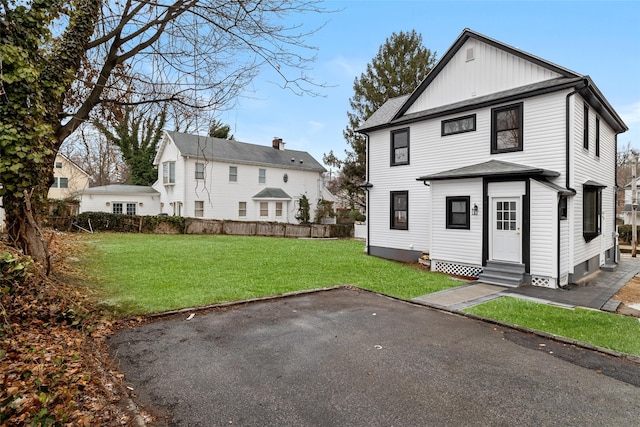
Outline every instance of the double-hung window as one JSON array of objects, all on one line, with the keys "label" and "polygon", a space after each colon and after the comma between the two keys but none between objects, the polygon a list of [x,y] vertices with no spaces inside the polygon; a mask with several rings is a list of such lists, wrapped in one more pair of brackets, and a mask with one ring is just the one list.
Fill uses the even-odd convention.
[{"label": "double-hung window", "polygon": [[247,203],[245,202],[239,202],[239,206],[238,209],[239,209],[238,213],[239,217],[246,217],[247,215]]},{"label": "double-hung window", "polygon": [[390,193],[391,200],[390,225],[391,229],[408,230],[408,191],[395,191]]},{"label": "double-hung window", "polygon": [[283,203],[281,202],[276,202],[275,205],[275,213],[276,217],[282,217],[283,209]]},{"label": "double-hung window", "polygon": [[163,165],[163,184],[175,184],[175,162],[171,161],[172,162],[164,162]]},{"label": "double-hung window", "polygon": [[204,201],[195,201],[194,204],[194,217],[203,217],[204,215]]},{"label": "double-hung window", "polygon": [[583,107],[583,112],[584,110],[583,117],[583,148],[587,150],[589,149],[589,109],[586,103],[585,103]]},{"label": "double-hung window", "polygon": [[230,166],[229,169],[229,182],[237,182],[238,178],[238,174],[237,167],[235,166]]},{"label": "double-hung window", "polygon": [[266,182],[266,169],[259,168],[259,184],[265,184]]},{"label": "double-hung window", "polygon": [[260,202],[260,216],[263,217],[267,217],[268,215],[268,202]]},{"label": "double-hung window", "polygon": [[494,154],[506,152],[523,151],[523,103],[515,104],[492,109],[492,123],[491,146],[491,153]]},{"label": "double-hung window", "polygon": [[587,242],[592,240],[601,234],[602,197],[602,190],[603,186],[597,185],[585,184],[583,187],[583,237]]},{"label": "double-hung window", "polygon": [[205,164],[203,163],[195,163],[195,179],[204,179]]},{"label": "double-hung window", "polygon": [[391,131],[391,166],[405,165],[409,165],[409,128],[402,129]]},{"label": "double-hung window", "polygon": [[598,117],[596,117],[596,128],[595,133],[596,131],[595,140],[595,153],[596,157],[600,157],[600,121]]},{"label": "double-hung window", "polygon": [[446,228],[451,229],[470,229],[470,196],[458,196],[456,197],[446,197]]}]

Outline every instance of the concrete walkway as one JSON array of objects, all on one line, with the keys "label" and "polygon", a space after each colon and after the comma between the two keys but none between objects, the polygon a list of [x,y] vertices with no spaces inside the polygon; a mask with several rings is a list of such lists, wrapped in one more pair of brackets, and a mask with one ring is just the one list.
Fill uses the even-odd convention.
[{"label": "concrete walkway", "polygon": [[471,282],[458,287],[414,298],[413,301],[426,305],[456,311],[494,299],[504,296],[508,296],[530,300],[538,302],[566,307],[586,307],[606,311],[615,312],[620,302],[611,299],[628,281],[640,272],[640,259],[623,254],[616,268],[612,271],[599,271],[587,277],[578,284],[573,284],[565,289],[553,289],[534,286],[524,286],[513,288],[485,284],[478,282]]}]

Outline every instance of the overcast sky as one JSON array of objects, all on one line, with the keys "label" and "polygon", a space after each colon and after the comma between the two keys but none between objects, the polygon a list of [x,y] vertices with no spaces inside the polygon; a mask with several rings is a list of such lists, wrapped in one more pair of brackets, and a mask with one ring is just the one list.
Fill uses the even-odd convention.
[{"label": "overcast sky", "polygon": [[318,48],[317,59],[309,72],[317,81],[332,86],[322,90],[323,97],[296,96],[272,83],[277,77],[266,70],[247,91],[234,110],[222,114],[218,117],[231,127],[236,139],[243,142],[269,145],[274,135],[283,138],[287,149],[308,151],[321,163],[323,154],[333,150],[342,158],[347,145],[341,133],[346,125],[354,79],[360,76],[377,53],[379,48],[393,32],[415,30],[422,35],[424,44],[441,58],[465,27],[581,74],[589,75],[631,130],[618,136],[619,147],[626,146],[627,141],[640,150],[640,1],[417,1],[366,0],[330,1],[324,2],[327,9],[342,9],[329,15],[305,17],[305,25],[313,26],[329,19],[326,26],[307,41]]}]

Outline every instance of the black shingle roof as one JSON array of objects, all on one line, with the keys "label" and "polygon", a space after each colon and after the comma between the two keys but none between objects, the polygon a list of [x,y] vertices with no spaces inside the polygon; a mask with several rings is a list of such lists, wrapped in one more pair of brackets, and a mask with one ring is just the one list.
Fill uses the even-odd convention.
[{"label": "black shingle roof", "polygon": [[283,150],[275,149],[270,146],[252,144],[241,142],[195,135],[172,131],[166,131],[180,151],[182,156],[206,159],[210,161],[220,161],[232,163],[262,165],[290,169],[324,172],[327,170],[307,152],[294,150]]},{"label": "black shingle roof", "polygon": [[558,172],[540,168],[496,160],[490,160],[490,161],[454,169],[441,172],[416,178],[419,181],[432,181],[437,180],[471,178],[491,176],[531,176],[556,177],[560,175]]}]

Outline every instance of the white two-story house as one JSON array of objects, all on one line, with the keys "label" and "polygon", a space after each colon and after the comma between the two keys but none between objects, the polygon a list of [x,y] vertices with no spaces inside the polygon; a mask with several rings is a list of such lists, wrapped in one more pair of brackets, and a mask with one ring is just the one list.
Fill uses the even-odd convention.
[{"label": "white two-story house", "polygon": [[628,128],[590,78],[470,30],[466,28],[413,93],[389,100],[360,127],[359,131],[367,136],[367,177],[368,209],[367,252],[372,255],[413,262],[422,254],[430,258],[432,270],[470,277],[480,277],[484,282],[515,286],[525,283],[548,287],[559,287],[576,281],[604,265],[614,265],[616,248],[615,230],[616,164],[617,135]]},{"label": "white two-story house", "polygon": [[165,131],[154,162],[158,167],[158,180],[153,186],[160,194],[161,212],[170,215],[228,220],[251,221],[268,221],[288,223],[299,223],[296,218],[299,208],[299,200],[304,194],[310,203],[310,219],[312,220],[319,199],[331,200],[332,196],[325,189],[322,176],[326,169],[307,152],[291,150],[285,150],[283,140],[275,137],[270,146],[250,144],[236,141]]}]

